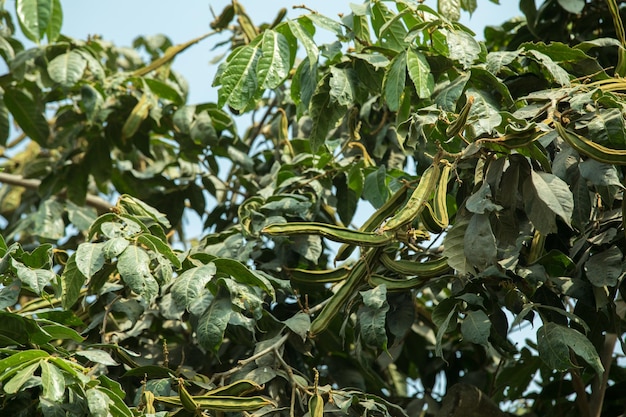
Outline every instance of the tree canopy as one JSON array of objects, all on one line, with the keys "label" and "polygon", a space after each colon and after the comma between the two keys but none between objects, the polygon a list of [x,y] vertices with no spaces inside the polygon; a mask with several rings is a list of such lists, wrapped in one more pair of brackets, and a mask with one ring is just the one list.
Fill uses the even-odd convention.
[{"label": "tree canopy", "polygon": [[[214,16],[208,33],[176,46],[165,35],[139,36],[131,47],[119,47],[96,35],[82,40],[63,36],[61,0],[15,0],[15,11],[0,8],[0,54],[10,70],[0,77],[0,217],[0,411],[10,416],[322,416],[326,414],[389,416],[617,416],[624,413],[624,254],[626,249],[624,179],[626,160],[626,42],[622,0],[519,0],[521,17],[486,29],[484,42],[458,21],[461,12],[481,13],[474,0],[439,0],[437,10],[416,0],[371,0],[349,5],[340,17],[324,16],[305,6],[303,15],[291,18],[281,9],[273,22],[259,23],[235,0]],[[169,66],[177,56],[200,41],[225,52],[212,85],[219,91],[217,103],[188,103],[188,83]],[[201,216],[204,230],[198,241],[186,238],[184,220],[190,210]],[[315,34],[330,33],[333,41],[321,44]],[[531,339],[510,338],[521,328]],[[368,216],[354,215],[365,206]]]}]

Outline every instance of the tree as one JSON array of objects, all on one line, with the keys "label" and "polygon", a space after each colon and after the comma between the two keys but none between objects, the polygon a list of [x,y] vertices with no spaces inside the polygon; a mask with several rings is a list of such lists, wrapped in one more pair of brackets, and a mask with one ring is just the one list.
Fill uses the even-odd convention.
[{"label": "tree", "polygon": [[[623,3],[575,0],[519,1],[527,21],[512,20],[486,30],[485,43],[457,22],[461,8],[474,13],[476,2],[439,1],[438,11],[419,2],[366,0],[337,20],[311,11],[289,20],[282,9],[273,23],[257,24],[235,0],[211,22],[212,32],[181,45],[172,45],[166,36],[138,37],[133,49],[119,48],[99,38],[80,40],[63,37],[60,0],[15,0],[20,31],[35,45],[18,42],[12,15],[3,8],[0,52],[11,70],[0,78],[0,139],[4,150],[0,211],[4,221],[0,252],[0,408],[5,415],[94,415],[101,416],[230,414],[261,415],[482,415],[615,416],[623,413],[624,364],[617,348],[624,343],[624,170],[626,162],[624,52]],[[168,65],[180,52],[216,33],[228,33],[227,52],[213,84],[219,89],[218,103],[187,104],[187,85]],[[201,215],[206,234],[199,242],[187,242],[181,224],[188,209]],[[521,326],[536,332],[536,339],[515,345],[508,336]],[[368,219],[354,226],[355,213],[362,204],[374,206]],[[319,45],[313,36],[317,30],[331,31],[337,41]],[[251,127],[240,133],[234,118],[248,116]]]}]

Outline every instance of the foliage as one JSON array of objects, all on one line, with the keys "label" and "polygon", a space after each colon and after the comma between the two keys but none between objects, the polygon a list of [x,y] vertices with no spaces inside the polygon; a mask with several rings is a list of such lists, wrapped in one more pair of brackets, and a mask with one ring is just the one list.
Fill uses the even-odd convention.
[{"label": "foliage", "polygon": [[[437,11],[420,2],[367,0],[336,20],[311,11],[289,20],[282,9],[273,23],[257,24],[235,0],[211,22],[212,32],[176,46],[163,35],[137,38],[133,48],[119,48],[98,37],[80,41],[63,36],[60,0],[16,0],[15,16],[28,45],[19,40],[11,12],[1,10],[0,53],[11,71],[0,78],[0,142],[4,151],[0,211],[5,223],[0,241],[0,408],[5,415],[75,416],[200,415],[204,412],[255,415],[433,415],[454,409],[443,395],[460,381],[518,414],[599,416],[623,413],[624,369],[614,346],[624,342],[624,170],[626,151],[623,61],[626,42],[617,1],[584,3],[576,0],[519,1],[528,22],[514,21],[487,30],[485,43],[457,22],[461,9],[474,13],[476,1],[439,0]],[[170,68],[170,62],[187,48],[218,33],[223,36],[216,46],[227,50],[214,81],[219,103],[187,104],[187,83]],[[182,222],[189,209],[201,216],[206,234],[199,242],[186,242]],[[521,326],[536,337],[516,345],[509,336]],[[488,413],[482,400],[454,414]],[[250,115],[250,128],[240,133],[234,116]],[[615,21],[615,32],[589,26],[591,21]],[[321,45],[316,32],[328,31],[335,40]],[[363,205],[372,207],[369,216],[355,215]],[[572,36],[563,35],[559,21],[566,21]]]}]

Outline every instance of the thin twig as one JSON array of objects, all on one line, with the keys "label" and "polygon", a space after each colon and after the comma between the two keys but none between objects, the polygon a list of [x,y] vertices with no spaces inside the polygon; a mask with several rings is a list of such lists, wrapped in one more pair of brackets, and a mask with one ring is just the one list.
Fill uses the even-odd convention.
[{"label": "thin twig", "polygon": [[599,355],[604,368],[604,372],[601,379],[596,375],[593,380],[591,394],[589,403],[590,413],[591,417],[600,417],[602,412],[603,402],[608,382],[609,374],[612,363],[613,355],[617,339],[617,334],[613,333],[606,333],[603,348]]}]

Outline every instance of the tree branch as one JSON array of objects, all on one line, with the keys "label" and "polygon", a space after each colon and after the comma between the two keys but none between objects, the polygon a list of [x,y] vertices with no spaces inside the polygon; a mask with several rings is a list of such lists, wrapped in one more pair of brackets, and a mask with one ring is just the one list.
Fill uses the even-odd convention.
[{"label": "tree branch", "polygon": [[613,355],[617,338],[617,334],[613,333],[606,333],[603,348],[600,354],[600,358],[605,370],[601,379],[596,375],[593,380],[591,394],[589,403],[590,413],[591,417],[601,417],[603,402],[608,382],[609,373],[612,363]]},{"label": "tree branch", "polygon": [[[42,182],[36,179],[28,179],[19,175],[0,172],[0,183],[37,190]],[[87,194],[85,204],[94,208],[101,214],[109,212],[113,205],[107,201],[97,196]]]}]

